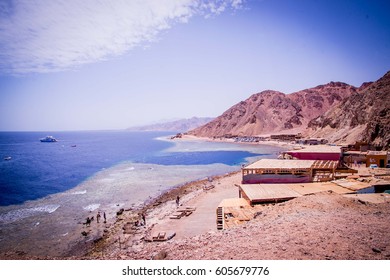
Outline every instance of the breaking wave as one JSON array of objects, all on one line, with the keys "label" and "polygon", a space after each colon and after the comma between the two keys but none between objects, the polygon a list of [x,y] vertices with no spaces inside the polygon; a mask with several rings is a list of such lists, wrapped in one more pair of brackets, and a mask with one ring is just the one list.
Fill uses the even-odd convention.
[{"label": "breaking wave", "polygon": [[42,213],[52,213],[56,211],[60,206],[61,205],[43,205],[45,206],[40,206],[29,208],[25,208],[14,210],[11,211],[3,214],[0,214],[0,222],[3,223],[10,223],[26,218]]},{"label": "breaking wave", "polygon": [[100,204],[90,204],[90,205],[83,207],[83,209],[89,211],[93,211],[99,208],[100,206]]},{"label": "breaking wave", "polygon": [[73,195],[77,195],[86,194],[87,192],[87,190],[82,190],[84,191],[78,191],[72,192]]}]

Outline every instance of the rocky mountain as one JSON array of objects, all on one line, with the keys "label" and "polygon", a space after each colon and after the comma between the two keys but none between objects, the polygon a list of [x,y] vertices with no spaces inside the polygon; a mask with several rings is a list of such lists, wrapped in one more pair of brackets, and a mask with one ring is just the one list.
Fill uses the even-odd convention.
[{"label": "rocky mountain", "polygon": [[164,122],[148,125],[128,128],[128,130],[135,131],[168,131],[185,132],[187,131],[203,125],[213,120],[213,118],[205,118],[193,117],[189,119],[182,119],[168,122]]},{"label": "rocky mountain", "polygon": [[189,132],[189,134],[206,137],[241,136],[252,136],[287,133],[300,133],[308,137],[320,137],[336,143],[353,143],[357,141],[362,141],[386,148],[390,148],[390,71],[377,81],[363,83],[359,88],[340,82],[331,82],[327,84],[289,94],[268,90],[253,95],[246,100],[235,105],[214,120]]},{"label": "rocky mountain", "polygon": [[212,137],[219,137],[229,135],[243,135],[247,136],[262,135],[276,133],[297,133],[305,131],[310,120],[320,116],[349,96],[357,92],[357,88],[347,84],[339,82],[331,82],[327,84],[289,94],[285,94],[277,91],[268,90],[253,95],[246,100],[235,105],[214,120],[200,127],[189,132],[189,133],[197,136]]},{"label": "rocky mountain", "polygon": [[347,142],[362,141],[374,144],[386,148],[390,148],[390,70],[381,78],[375,82],[371,83],[365,83],[354,93],[343,102],[332,108],[324,114],[310,121],[308,125],[308,129],[306,133],[311,136],[318,137],[325,137],[334,142]]}]

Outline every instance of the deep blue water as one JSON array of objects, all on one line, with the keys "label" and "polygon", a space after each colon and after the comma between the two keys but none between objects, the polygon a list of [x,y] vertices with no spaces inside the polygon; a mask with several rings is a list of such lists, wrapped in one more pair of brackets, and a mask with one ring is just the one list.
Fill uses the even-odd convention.
[{"label": "deep blue water", "polygon": [[[167,141],[158,140],[154,138],[170,134],[166,132],[95,131],[87,132],[57,132],[53,133],[43,132],[0,132],[0,206],[4,206],[44,197],[48,195],[64,191],[74,187],[87,178],[104,168],[108,168],[123,161],[129,161],[141,163],[149,163],[165,165],[196,165],[218,163],[229,165],[239,165],[245,162],[245,158],[258,155],[244,151],[218,151],[196,152],[163,152],[174,144]],[[60,141],[54,143],[42,143],[38,140],[47,135],[52,135]],[[13,158],[10,160],[3,160],[9,156]]]}]

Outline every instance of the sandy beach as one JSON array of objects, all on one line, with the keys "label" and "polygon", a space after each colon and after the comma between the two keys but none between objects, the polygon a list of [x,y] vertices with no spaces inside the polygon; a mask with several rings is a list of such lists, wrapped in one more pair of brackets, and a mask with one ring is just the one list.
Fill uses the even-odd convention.
[{"label": "sandy beach", "polygon": [[[110,230],[106,239],[93,249],[90,253],[86,255],[86,258],[97,258],[110,259],[125,258],[126,254],[136,255],[147,250],[154,250],[153,247],[161,245],[163,243],[150,242],[144,241],[147,237],[152,235],[157,232],[175,233],[175,237],[165,243],[170,244],[175,240],[183,240],[187,238],[192,238],[207,233],[217,233],[215,215],[216,208],[223,198],[232,198],[238,196],[238,188],[234,185],[240,180],[241,172],[234,172],[227,175],[220,176],[216,176],[209,180],[206,179],[189,183],[166,193],[144,208],[135,212],[130,211],[126,214],[126,210],[118,221]],[[196,209],[190,216],[179,219],[171,219],[170,215],[177,210],[176,197],[180,196],[180,206],[192,207]],[[145,213],[146,219],[146,226],[135,227],[134,224],[139,218],[139,213]],[[153,253],[145,259],[153,258]]]},{"label": "sandy beach", "polygon": [[[241,174],[237,172],[224,176],[215,177],[212,181],[204,180],[187,184],[164,195],[142,210],[146,215],[146,226],[134,227],[133,223],[139,219],[138,213],[130,212],[126,213],[118,220],[83,258],[88,259],[257,259],[313,259],[317,260],[332,259],[360,259],[364,260],[375,259],[390,259],[390,198],[384,199],[382,203],[371,203],[357,198],[344,196],[331,192],[323,192],[298,198],[285,202],[260,206],[257,217],[249,222],[235,228],[221,231],[216,230],[216,208],[222,199],[238,197],[238,190],[235,185],[240,182]],[[179,194],[181,206],[197,208],[190,216],[175,220],[168,217],[178,208],[174,200]],[[156,232],[176,233],[172,239],[162,242],[149,242],[144,239]],[[211,185],[215,187],[209,190],[203,190]]]}]

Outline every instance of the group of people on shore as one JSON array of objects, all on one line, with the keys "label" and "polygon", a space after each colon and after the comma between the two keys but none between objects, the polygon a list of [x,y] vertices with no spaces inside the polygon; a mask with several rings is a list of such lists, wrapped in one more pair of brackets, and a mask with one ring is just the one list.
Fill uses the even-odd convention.
[{"label": "group of people on shore", "polygon": [[[87,217],[86,219],[86,223],[85,221],[84,225],[89,226],[90,226],[90,225],[94,219],[94,216],[90,217]],[[99,210],[96,216],[96,220],[98,224],[99,223],[101,218],[101,214]],[[103,212],[103,219],[104,219],[103,223],[106,223],[107,222],[106,218],[106,214],[107,213]]]},{"label": "group of people on shore", "polygon": [[[146,218],[144,213],[140,213],[139,216],[140,219],[136,221],[134,225],[137,226],[146,226]],[[95,217],[93,216],[91,217],[87,217],[85,222],[84,225],[89,226],[91,225],[92,221],[94,221]],[[96,215],[96,219],[97,223],[100,223],[101,217],[101,213],[99,210]],[[180,205],[180,198],[178,195],[176,198],[176,204],[178,208]],[[106,223],[107,221],[105,212],[103,212],[103,223]]]},{"label": "group of people on shore", "polygon": [[140,213],[139,216],[140,219],[135,221],[134,225],[137,227],[140,226],[146,226],[146,218],[144,213]]}]

